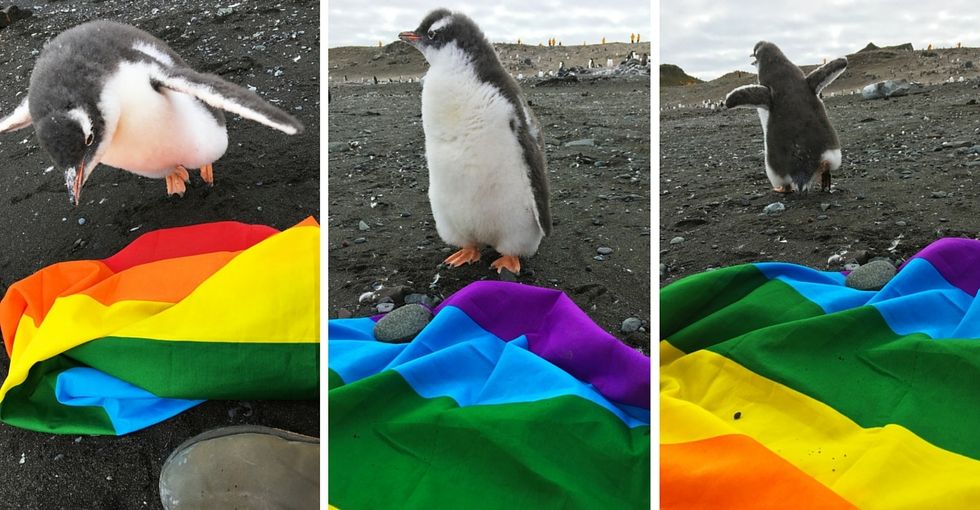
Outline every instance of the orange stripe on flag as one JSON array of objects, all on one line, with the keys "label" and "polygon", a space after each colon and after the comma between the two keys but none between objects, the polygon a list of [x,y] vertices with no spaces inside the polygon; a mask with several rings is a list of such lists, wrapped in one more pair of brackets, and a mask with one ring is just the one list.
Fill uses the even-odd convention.
[{"label": "orange stripe on flag", "polygon": [[660,445],[661,470],[660,499],[662,509],[696,509],[723,508],[729,510],[771,508],[815,509],[853,509],[857,508],[827,487],[821,484],[750,437],[741,435],[724,435],[686,443]]}]

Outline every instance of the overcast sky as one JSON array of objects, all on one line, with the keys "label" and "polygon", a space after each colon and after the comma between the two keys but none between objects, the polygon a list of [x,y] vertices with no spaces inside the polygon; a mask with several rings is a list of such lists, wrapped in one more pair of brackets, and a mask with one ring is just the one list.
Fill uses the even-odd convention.
[{"label": "overcast sky", "polygon": [[796,65],[813,64],[855,52],[873,41],[878,47],[912,42],[915,49],[923,49],[930,43],[938,47],[953,47],[960,41],[965,46],[980,46],[980,3],[975,0],[912,1],[908,0],[838,0],[827,1],[763,0],[744,2],[712,0],[660,0],[661,62],[678,65],[691,75],[708,81],[736,69],[754,72],[749,55],[758,40],[768,40],[776,44]]},{"label": "overcast sky", "polygon": [[609,41],[629,42],[629,33],[639,33],[645,42],[650,40],[650,0],[644,0],[570,0],[434,1],[428,0],[382,1],[360,0],[331,0],[328,4],[328,47],[376,45],[380,39],[385,45],[396,40],[399,32],[415,29],[428,12],[440,7],[463,12],[474,20],[492,42],[515,42],[519,37],[526,44],[546,43],[548,37],[555,37],[564,44],[598,43],[603,36]]}]

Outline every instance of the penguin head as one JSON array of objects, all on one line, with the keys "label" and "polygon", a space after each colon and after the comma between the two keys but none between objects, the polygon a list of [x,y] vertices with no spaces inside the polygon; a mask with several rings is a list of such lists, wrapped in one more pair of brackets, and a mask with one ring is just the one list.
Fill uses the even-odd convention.
[{"label": "penguin head", "polygon": [[398,34],[401,40],[417,48],[431,65],[435,65],[444,58],[448,56],[457,55],[461,52],[470,58],[487,53],[494,54],[492,48],[477,25],[468,17],[460,13],[455,13],[445,9],[438,9],[428,14],[414,31],[408,31]]},{"label": "penguin head", "polygon": [[786,60],[786,58],[778,47],[773,43],[766,41],[760,41],[755,46],[752,54],[753,60],[752,65],[757,66],[760,70],[769,65],[778,62]]},{"label": "penguin head", "polygon": [[40,145],[51,157],[56,167],[64,172],[71,202],[78,206],[82,186],[98,163],[97,150],[101,145],[102,129],[93,123],[93,117],[88,114],[84,108],[76,107],[52,112],[34,123]]}]

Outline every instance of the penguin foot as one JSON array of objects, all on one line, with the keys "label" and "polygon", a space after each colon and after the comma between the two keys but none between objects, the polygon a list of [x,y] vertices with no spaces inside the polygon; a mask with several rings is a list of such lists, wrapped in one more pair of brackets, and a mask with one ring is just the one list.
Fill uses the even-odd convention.
[{"label": "penguin foot", "polygon": [[506,269],[516,275],[520,273],[520,262],[518,257],[505,255],[492,262],[491,269],[496,269],[499,275],[502,269]]},{"label": "penguin foot", "polygon": [[784,186],[778,188],[776,187],[773,188],[773,191],[777,193],[781,193],[785,194],[792,193],[792,186],[790,185],[782,185]]},{"label": "penguin foot", "polygon": [[182,166],[178,165],[172,173],[166,177],[167,191],[168,196],[176,194],[182,197],[186,191],[186,187],[185,183],[190,179],[188,171]]},{"label": "penguin foot", "polygon": [[451,255],[444,260],[443,263],[451,267],[458,267],[464,264],[469,264],[480,260],[481,256],[478,248],[474,246],[469,246],[461,249]]},{"label": "penguin foot", "polygon": [[202,180],[210,186],[213,186],[213,164],[209,163],[210,164],[205,165],[200,168],[200,173]]}]

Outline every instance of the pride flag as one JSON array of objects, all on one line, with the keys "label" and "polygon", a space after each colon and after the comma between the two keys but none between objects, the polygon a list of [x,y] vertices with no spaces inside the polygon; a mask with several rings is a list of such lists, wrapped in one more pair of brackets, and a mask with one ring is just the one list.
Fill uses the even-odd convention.
[{"label": "pride flag", "polygon": [[108,259],[62,262],[47,267],[11,286],[0,304],[0,324],[11,366],[0,390],[0,420],[11,425],[44,432],[79,434],[123,434],[149,426],[207,399],[313,399],[318,395],[319,224],[311,218],[281,233],[271,227],[222,222],[159,230],[145,234]]},{"label": "pride flag", "polygon": [[410,509],[456,508],[475,509],[524,508],[539,509],[636,509],[650,506],[650,359],[601,330],[562,292],[512,283],[486,281],[474,283],[455,293],[437,307],[434,318],[410,344],[385,344],[374,339],[372,318],[330,320],[328,329],[329,389],[329,503],[343,510],[391,508]]},{"label": "pride flag", "polygon": [[869,509],[976,508],[980,502],[980,325],[980,240],[941,239],[912,257],[881,291],[862,291],[845,287],[843,274],[778,263],[749,264],[698,274],[669,285],[661,291],[661,502],[663,508],[858,508]]}]

